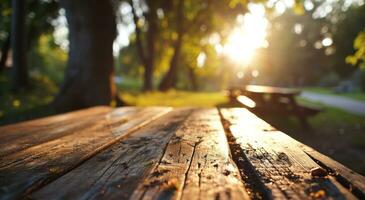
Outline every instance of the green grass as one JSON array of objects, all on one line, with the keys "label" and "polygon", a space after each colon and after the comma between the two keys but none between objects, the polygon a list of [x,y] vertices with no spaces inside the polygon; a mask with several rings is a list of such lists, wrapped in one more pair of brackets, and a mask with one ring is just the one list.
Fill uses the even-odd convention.
[{"label": "green grass", "polygon": [[171,90],[167,92],[154,92],[144,93],[122,92],[120,94],[121,98],[129,105],[140,106],[162,106],[183,107],[187,106],[208,107],[214,107],[218,105],[223,104],[227,102],[227,99],[222,92],[197,92],[179,91]]},{"label": "green grass", "polygon": [[124,76],[122,83],[117,84],[117,87],[119,91],[126,91],[138,93],[142,87],[143,85],[143,84],[142,80],[136,79],[125,77]]},{"label": "green grass", "polygon": [[[339,123],[343,123],[351,125],[361,124],[365,125],[365,117],[360,116],[353,114],[350,113],[341,109],[329,106],[320,102],[319,102],[308,100],[302,97],[297,97],[297,101],[301,104],[308,105],[312,105],[323,108],[324,113],[323,111],[318,115],[312,118],[313,122],[318,124],[319,125],[324,121],[328,121],[328,119],[331,119],[331,122],[338,124]],[[365,140],[364,143],[365,145]]]},{"label": "green grass", "polygon": [[321,106],[323,108],[323,112],[309,119],[311,125],[322,132],[322,134],[327,134],[330,136],[334,132],[343,131],[352,132],[347,134],[352,134],[358,131],[359,135],[353,135],[357,137],[363,138],[363,140],[358,140],[355,137],[351,142],[356,146],[365,150],[365,133],[360,135],[360,132],[365,131],[365,117],[359,116],[334,107],[328,106],[324,104],[318,102],[310,101],[306,99],[301,98],[297,100],[304,104]]},{"label": "green grass", "polygon": [[336,96],[340,96],[350,98],[356,100],[365,101],[365,93],[361,92],[362,91],[358,91],[360,90],[349,93],[336,93],[329,88],[314,87],[311,87],[307,88],[302,89],[305,91],[318,93],[323,94]]}]

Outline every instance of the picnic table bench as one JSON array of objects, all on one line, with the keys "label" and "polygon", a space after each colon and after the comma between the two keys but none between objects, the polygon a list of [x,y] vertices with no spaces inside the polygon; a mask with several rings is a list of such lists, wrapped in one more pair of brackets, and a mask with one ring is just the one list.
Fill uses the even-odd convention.
[{"label": "picnic table bench", "polygon": [[125,107],[119,108],[95,107],[87,109],[36,120],[0,127],[0,199],[157,199],[317,199],[365,199],[365,178],[333,160],[277,130],[245,108],[181,108],[159,107]]},{"label": "picnic table bench", "polygon": [[297,117],[300,121],[304,127],[308,127],[307,117],[315,115],[321,111],[322,109],[318,107],[306,105],[303,105],[297,102],[295,97],[301,93],[301,89],[291,88],[274,87],[268,86],[248,85],[241,88],[238,87],[229,89],[229,94],[231,101],[237,101],[244,106],[255,113],[262,114],[270,113],[282,115],[293,115]]}]

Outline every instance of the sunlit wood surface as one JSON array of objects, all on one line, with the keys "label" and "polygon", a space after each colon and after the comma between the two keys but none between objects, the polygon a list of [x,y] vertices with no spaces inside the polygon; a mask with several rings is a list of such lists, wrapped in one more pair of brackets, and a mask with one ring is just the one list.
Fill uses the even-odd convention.
[{"label": "sunlit wood surface", "polygon": [[89,109],[22,123],[0,127],[0,199],[19,199],[23,198],[40,199],[221,199],[365,199],[365,178],[333,160],[277,130],[244,108],[215,109],[210,108],[126,107],[120,108],[96,107]]},{"label": "sunlit wood surface", "polygon": [[299,89],[289,88],[274,87],[268,86],[250,85],[248,85],[243,89],[249,92],[256,93],[262,93],[277,94],[286,95],[284,94],[291,95],[296,95],[300,94],[301,91]]}]

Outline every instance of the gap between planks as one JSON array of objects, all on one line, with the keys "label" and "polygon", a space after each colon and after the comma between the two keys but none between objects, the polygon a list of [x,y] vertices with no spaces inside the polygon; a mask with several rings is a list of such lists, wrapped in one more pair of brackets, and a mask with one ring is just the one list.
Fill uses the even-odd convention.
[{"label": "gap between planks", "polygon": [[187,121],[176,133],[168,144],[166,149],[160,161],[157,165],[137,188],[132,195],[131,199],[209,199],[250,199],[241,180],[237,166],[231,159],[227,141],[217,109],[206,109],[194,113]]},{"label": "gap between planks", "polygon": [[135,132],[125,139],[116,143],[98,154],[73,170],[31,195],[32,198],[41,199],[126,199],[130,196],[140,180],[148,173],[159,160],[164,151],[164,148],[176,130],[180,128],[182,124],[191,113],[192,109],[176,109],[141,129]]},{"label": "gap between planks", "polygon": [[[243,174],[243,176],[248,176],[253,183],[257,178],[268,191],[263,197],[278,199],[302,199],[312,198],[320,196],[327,198],[341,199],[345,198],[350,199],[356,199],[356,197],[348,190],[331,177],[319,178],[312,178],[310,175],[310,170],[315,167],[319,167],[302,149],[298,147],[299,142],[296,141],[280,131],[277,131],[268,124],[247,110],[238,109],[220,109],[224,121],[226,122],[228,133],[234,137],[234,142],[238,144],[242,150],[240,159],[244,160],[246,158],[249,163],[256,173]],[[255,123],[257,126],[250,126]]]}]

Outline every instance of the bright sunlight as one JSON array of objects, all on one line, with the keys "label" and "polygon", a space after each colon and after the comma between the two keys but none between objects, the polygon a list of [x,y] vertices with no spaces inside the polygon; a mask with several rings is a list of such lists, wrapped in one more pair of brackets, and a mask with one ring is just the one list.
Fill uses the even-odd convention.
[{"label": "bright sunlight", "polygon": [[251,4],[249,7],[249,13],[237,17],[237,27],[233,30],[228,39],[226,44],[223,47],[223,54],[225,55],[238,64],[248,65],[251,62],[255,55],[256,49],[260,48],[264,48],[268,46],[268,42],[266,40],[268,22],[265,16],[265,11],[263,6],[259,5]]}]

